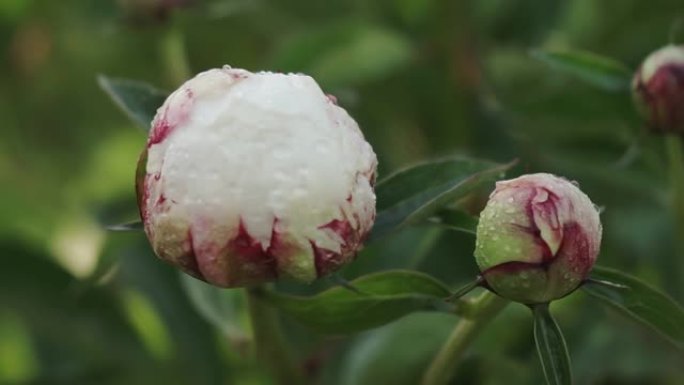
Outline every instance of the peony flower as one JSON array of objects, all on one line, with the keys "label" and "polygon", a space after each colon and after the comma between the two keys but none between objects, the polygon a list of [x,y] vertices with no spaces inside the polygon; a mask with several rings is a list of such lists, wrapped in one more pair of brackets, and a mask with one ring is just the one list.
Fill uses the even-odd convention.
[{"label": "peony flower", "polygon": [[572,182],[554,175],[541,173],[527,175],[498,183],[481,215],[477,230],[476,261],[489,288],[501,296],[523,303],[540,303],[563,297],[577,288],[588,275],[596,259],[600,246],[602,230],[598,212],[588,197]]},{"label": "peony flower", "polygon": [[670,132],[684,134],[684,46],[669,45],[656,51],[647,57],[635,75],[632,84],[633,96],[636,106],[645,119],[652,130],[658,132]]},{"label": "peony flower", "polygon": [[221,287],[234,287],[252,285],[287,277],[308,282],[332,272],[353,259],[371,228],[375,217],[375,197],[373,189],[377,163],[375,154],[352,118],[330,96],[326,96],[311,77],[299,74],[257,73],[227,67],[207,71],[188,81],[168,97],[153,121],[148,141],[139,163],[136,184],[140,212],[148,239],[157,255],[195,277]]}]

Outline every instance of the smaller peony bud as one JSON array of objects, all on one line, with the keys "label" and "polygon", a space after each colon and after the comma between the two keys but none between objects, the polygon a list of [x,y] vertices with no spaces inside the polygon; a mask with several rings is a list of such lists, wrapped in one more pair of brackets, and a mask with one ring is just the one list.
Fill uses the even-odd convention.
[{"label": "smaller peony bud", "polygon": [[565,179],[549,174],[540,173],[521,176],[515,179],[498,182],[485,208],[481,214],[478,226],[475,256],[476,261],[489,288],[503,297],[523,303],[541,303],[560,298],[575,290],[588,275],[599,252],[602,230],[598,212],[588,197],[573,183]]},{"label": "smaller peony bud", "polygon": [[635,74],[632,84],[633,99],[638,110],[646,120],[649,128],[655,132],[684,134],[684,46],[669,45],[654,52],[647,57]]},{"label": "smaller peony bud", "polygon": [[336,270],[353,259],[371,228],[375,217],[375,197],[373,189],[377,161],[371,146],[366,142],[355,121],[328,96],[324,94],[312,78],[302,74],[255,73],[227,67],[207,71],[186,82],[166,100],[154,119],[146,148],[140,158],[136,183],[139,207],[146,233],[155,252],[158,256],[194,276],[222,288],[252,285],[287,277],[307,282]]},{"label": "smaller peony bud", "polygon": [[116,0],[128,21],[142,24],[152,22],[161,22],[167,20],[171,13],[174,9],[185,8],[189,7],[196,3],[196,0]]}]

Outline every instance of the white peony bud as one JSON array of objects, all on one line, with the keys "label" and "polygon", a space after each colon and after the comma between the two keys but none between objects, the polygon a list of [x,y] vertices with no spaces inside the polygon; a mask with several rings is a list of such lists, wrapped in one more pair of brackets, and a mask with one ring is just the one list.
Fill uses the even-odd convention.
[{"label": "white peony bud", "polygon": [[226,67],[207,71],[188,81],[167,98],[154,119],[147,146],[140,159],[137,181],[138,202],[146,233],[157,255],[194,276],[221,287],[246,286],[288,277],[307,282],[333,271],[352,260],[372,227],[375,216],[375,197],[373,189],[377,163],[376,156],[355,122],[332,98],[325,95],[311,77],[299,74],[255,73]]}]

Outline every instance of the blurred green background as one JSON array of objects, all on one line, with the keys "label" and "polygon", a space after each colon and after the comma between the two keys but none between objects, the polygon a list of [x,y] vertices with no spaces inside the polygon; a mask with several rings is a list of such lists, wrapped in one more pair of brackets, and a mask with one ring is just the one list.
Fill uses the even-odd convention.
[{"label": "blurred green background", "polygon": [[[682,0],[469,0],[286,1],[264,0],[1,0],[0,5],[0,182],[0,384],[270,384],[264,369],[254,362],[240,291],[215,292],[155,260],[142,234],[107,234],[102,225],[136,219],[133,178],[137,157],[146,139],[97,86],[97,74],[144,80],[169,91],[177,86],[188,68],[192,73],[227,64],[248,69],[302,72],[313,75],[354,116],[379,155],[381,177],[408,163],[449,154],[461,154],[500,161],[520,160],[513,174],[546,170],[576,180],[603,209],[604,241],[599,263],[629,271],[684,301],[684,254],[673,216],[671,178],[662,139],[645,136],[627,93],[596,89],[533,58],[534,49],[582,49],[617,59],[633,70],[648,53],[666,44],[671,28],[684,13]],[[414,384],[457,320],[448,314],[419,313],[363,334],[332,338],[316,336],[286,318],[288,334],[307,370],[323,385]],[[684,384],[684,355],[645,329],[610,312],[578,293],[553,306],[566,334],[578,384]],[[425,271],[456,287],[478,273],[472,255],[474,238],[434,228],[415,228],[368,246],[343,274],[349,278],[388,268],[407,268]],[[532,338],[531,318],[524,306],[512,305],[494,321],[478,341],[458,373],[458,384],[539,384],[543,381]],[[476,215],[489,193],[485,189],[462,204]],[[308,293],[330,282],[321,282],[313,288],[291,285],[290,289]]]}]

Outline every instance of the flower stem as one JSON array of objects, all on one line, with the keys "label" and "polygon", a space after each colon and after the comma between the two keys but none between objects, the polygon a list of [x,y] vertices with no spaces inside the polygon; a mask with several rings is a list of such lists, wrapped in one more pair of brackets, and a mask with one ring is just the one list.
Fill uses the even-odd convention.
[{"label": "flower stem", "polygon": [[186,81],[191,75],[185,44],[184,35],[178,27],[172,25],[167,28],[160,42],[160,52],[163,60],[166,66],[167,76],[171,83],[175,86],[179,85]]},{"label": "flower stem", "polygon": [[267,366],[274,378],[276,384],[285,385],[296,385],[304,383],[303,374],[295,364],[293,356],[289,351],[283,334],[280,325],[277,312],[264,301],[261,294],[262,288],[257,287],[247,289],[248,308],[252,325],[257,358],[260,362]]},{"label": "flower stem", "polygon": [[472,304],[472,312],[458,322],[448,339],[431,363],[424,376],[422,381],[422,385],[442,385],[447,384],[453,375],[457,368],[460,360],[467,349],[487,323],[495,317],[509,302],[488,291],[484,291]]},{"label": "flower stem", "polygon": [[[676,251],[680,265],[678,271],[684,271],[684,152],[682,148],[682,140],[680,136],[670,135],[665,138],[669,164],[669,169],[671,184],[671,198],[672,210],[675,221],[675,229]],[[684,287],[679,287],[680,295],[684,295]]]}]

